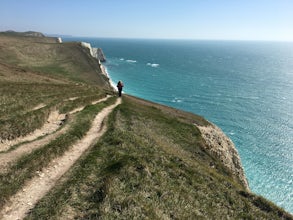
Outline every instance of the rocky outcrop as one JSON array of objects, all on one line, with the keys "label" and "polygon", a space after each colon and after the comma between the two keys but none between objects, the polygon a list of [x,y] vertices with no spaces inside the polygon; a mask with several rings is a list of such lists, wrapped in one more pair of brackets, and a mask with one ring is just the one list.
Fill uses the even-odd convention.
[{"label": "rocky outcrop", "polygon": [[221,129],[216,126],[212,124],[208,126],[197,126],[201,132],[203,137],[207,143],[206,148],[210,153],[210,154],[219,159],[222,163],[232,174],[234,178],[239,181],[249,192],[249,187],[248,182],[245,176],[244,172],[238,152],[235,147],[232,141],[225,135]]},{"label": "rocky outcrop", "polygon": [[105,56],[101,48],[94,48],[92,49],[96,49],[96,56],[100,61],[101,62],[105,62],[106,60]]},{"label": "rocky outcrop", "polygon": [[92,57],[96,58],[97,59],[101,62],[105,62],[106,61],[105,57],[101,48],[92,48],[90,43],[85,42],[81,42],[81,45],[89,50],[90,53]]},{"label": "rocky outcrop", "polygon": [[92,57],[93,55],[93,51],[90,43],[85,42],[81,42],[81,46],[88,49],[91,55]]}]

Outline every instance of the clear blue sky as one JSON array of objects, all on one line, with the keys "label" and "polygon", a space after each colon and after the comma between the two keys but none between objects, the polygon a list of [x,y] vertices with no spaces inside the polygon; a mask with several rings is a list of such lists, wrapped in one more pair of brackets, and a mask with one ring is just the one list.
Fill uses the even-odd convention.
[{"label": "clear blue sky", "polygon": [[293,41],[293,0],[85,0],[0,0],[0,31],[10,30],[21,31],[32,30],[50,34],[65,34],[77,36],[106,37],[141,38],[217,39],[238,40],[278,40]]}]

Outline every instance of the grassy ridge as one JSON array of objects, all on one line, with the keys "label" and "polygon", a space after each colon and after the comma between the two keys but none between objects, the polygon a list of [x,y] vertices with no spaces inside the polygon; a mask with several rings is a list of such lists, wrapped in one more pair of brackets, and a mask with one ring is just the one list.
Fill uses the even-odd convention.
[{"label": "grassy ridge", "polygon": [[[215,161],[201,146],[205,143],[196,127],[186,122],[190,120],[202,123],[201,119],[184,117],[184,112],[179,120],[172,115],[181,114],[172,108],[167,112],[153,106],[142,105],[140,100],[136,100],[132,98],[124,98],[123,104],[116,108],[109,118],[107,132],[91,151],[80,160],[55,189],[39,202],[26,219],[60,219],[64,218],[87,219],[225,219],[229,218],[236,219],[293,219],[288,214],[264,199],[244,191],[243,187],[233,181],[230,175],[221,164]],[[215,168],[210,167],[211,162],[215,164]]]}]

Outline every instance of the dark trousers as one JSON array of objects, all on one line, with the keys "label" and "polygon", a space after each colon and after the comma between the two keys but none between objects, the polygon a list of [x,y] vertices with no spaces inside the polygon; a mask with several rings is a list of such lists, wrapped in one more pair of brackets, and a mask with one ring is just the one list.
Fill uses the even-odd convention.
[{"label": "dark trousers", "polygon": [[119,97],[121,97],[122,93],[122,89],[118,89]]}]

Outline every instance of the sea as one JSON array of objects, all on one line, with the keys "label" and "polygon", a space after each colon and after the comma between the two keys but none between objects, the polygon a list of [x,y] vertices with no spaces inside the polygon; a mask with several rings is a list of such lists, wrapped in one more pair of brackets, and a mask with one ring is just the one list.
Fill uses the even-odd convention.
[{"label": "sea", "polygon": [[293,42],[238,41],[167,40],[123,39],[84,38],[64,38],[63,41],[83,41],[88,42],[94,47],[102,47],[107,60],[104,64],[114,85],[121,79],[124,84],[124,92],[145,99],[180,109],[200,115],[221,128],[233,141],[239,153],[251,191],[272,201],[293,214]]}]

